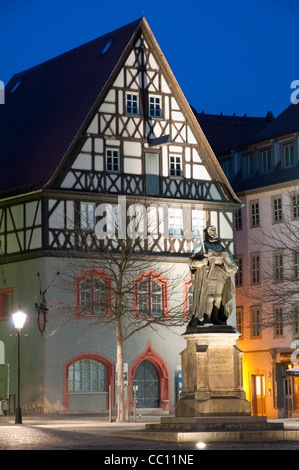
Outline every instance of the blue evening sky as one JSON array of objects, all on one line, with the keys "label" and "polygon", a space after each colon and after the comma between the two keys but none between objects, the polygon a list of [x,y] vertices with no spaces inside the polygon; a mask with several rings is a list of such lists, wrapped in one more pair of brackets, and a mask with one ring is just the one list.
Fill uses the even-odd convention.
[{"label": "blue evening sky", "polygon": [[145,16],[175,76],[187,99],[199,112],[244,115],[264,117],[269,109],[276,116],[290,104],[291,82],[299,79],[298,60],[298,30],[299,0],[181,0],[132,0],[0,0],[0,80],[6,84],[13,75],[87,42],[139,18]]}]

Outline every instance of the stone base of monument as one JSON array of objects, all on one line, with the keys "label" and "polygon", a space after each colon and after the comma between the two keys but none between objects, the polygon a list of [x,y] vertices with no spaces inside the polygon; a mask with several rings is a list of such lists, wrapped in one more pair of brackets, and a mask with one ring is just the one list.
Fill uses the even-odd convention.
[{"label": "stone base of monument", "polygon": [[251,407],[245,396],[243,388],[242,365],[242,353],[237,346],[238,333],[231,327],[226,325],[222,326],[206,325],[198,327],[188,327],[186,332],[183,336],[187,343],[186,347],[181,354],[182,368],[182,389],[179,400],[175,406],[175,417],[161,417],[159,423],[147,423],[144,430],[119,432],[110,434],[125,437],[176,442],[209,441],[233,441],[274,440],[278,441],[287,440],[299,440],[299,431],[284,430],[283,423],[269,423],[266,417],[251,416]]},{"label": "stone base of monument", "polygon": [[176,405],[175,414],[178,417],[223,416],[251,416],[251,405],[246,399],[243,387],[242,362],[242,353],[237,346],[238,333],[230,326],[216,326],[212,325],[187,329],[184,337],[187,342],[187,346],[181,354],[182,370],[182,390],[180,394],[180,399]]}]

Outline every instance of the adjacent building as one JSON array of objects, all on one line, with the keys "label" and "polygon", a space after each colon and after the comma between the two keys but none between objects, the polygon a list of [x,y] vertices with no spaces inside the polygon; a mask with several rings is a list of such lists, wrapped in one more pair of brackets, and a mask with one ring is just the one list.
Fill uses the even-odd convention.
[{"label": "adjacent building", "polygon": [[265,415],[271,418],[289,417],[299,406],[299,392],[297,379],[288,375],[287,370],[296,364],[296,338],[298,334],[298,281],[299,239],[298,235],[299,219],[298,205],[299,197],[299,154],[298,139],[299,106],[292,104],[275,119],[270,111],[265,118],[230,116],[217,116],[194,112],[235,192],[243,204],[236,214],[236,253],[239,265],[239,271],[236,278],[237,328],[240,333],[238,344],[243,353],[244,386],[254,415]]}]

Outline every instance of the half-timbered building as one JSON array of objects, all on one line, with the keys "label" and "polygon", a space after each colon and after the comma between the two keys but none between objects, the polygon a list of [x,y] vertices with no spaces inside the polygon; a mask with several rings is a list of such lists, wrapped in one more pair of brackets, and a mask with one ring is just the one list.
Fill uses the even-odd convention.
[{"label": "half-timbered building", "polygon": [[[9,336],[13,329],[9,314],[20,305],[29,315],[23,331],[30,336],[22,338],[22,400],[24,409],[48,411],[105,410],[115,397],[115,334],[105,325],[89,329],[88,321],[108,312],[97,304],[82,316],[60,328],[61,312],[59,306],[62,298],[59,273],[66,270],[65,253],[79,261],[72,280],[72,292],[65,292],[66,301],[76,309],[88,299],[104,298],[109,308],[109,287],[112,281],[105,271],[92,266],[93,259],[99,258],[101,237],[97,236],[98,208],[103,203],[119,208],[121,202],[167,207],[167,222],[153,237],[136,235],[141,245],[161,256],[158,267],[139,272],[134,281],[135,297],[134,306],[147,315],[161,315],[179,298],[187,316],[190,298],[188,258],[205,225],[215,225],[223,243],[234,253],[234,213],[240,205],[145,19],[141,19],[40,65],[13,76],[6,88],[5,106],[1,106],[0,145],[1,170],[0,177],[0,233],[1,253],[0,302],[0,339],[4,345],[4,363],[10,363],[12,372],[16,364],[15,338]],[[138,407],[168,411],[173,408],[176,398],[176,383],[180,368],[180,353],[184,346],[181,336],[185,327],[170,330],[161,327],[158,331],[143,330],[124,345],[124,368],[129,388],[135,383],[139,386]],[[172,264],[178,275],[184,276],[174,298],[170,299],[163,267]],[[6,369],[2,368],[0,396],[6,394]],[[115,249],[115,238],[106,236],[105,250]],[[10,394],[14,395],[16,389],[15,378],[11,372]],[[105,231],[113,230],[114,217],[111,224],[106,220]]]}]

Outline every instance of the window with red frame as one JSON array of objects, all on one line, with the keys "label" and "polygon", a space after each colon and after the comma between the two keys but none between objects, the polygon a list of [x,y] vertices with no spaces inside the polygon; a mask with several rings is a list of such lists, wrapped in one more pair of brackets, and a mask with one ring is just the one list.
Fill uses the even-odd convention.
[{"label": "window with red frame", "polygon": [[7,319],[8,316],[12,313],[13,307],[13,288],[3,288],[5,289],[0,289],[0,319]]},{"label": "window with red frame", "polygon": [[135,315],[139,318],[151,317],[154,318],[166,317],[168,310],[168,290],[167,281],[159,274],[154,273],[151,269],[148,273],[143,273],[138,278],[134,280],[135,284]]},{"label": "window with red frame", "polygon": [[76,277],[76,306],[77,314],[85,316],[102,316],[111,315],[112,299],[112,282],[111,277],[106,274],[104,270],[99,270],[95,268],[83,271],[80,276]]}]

